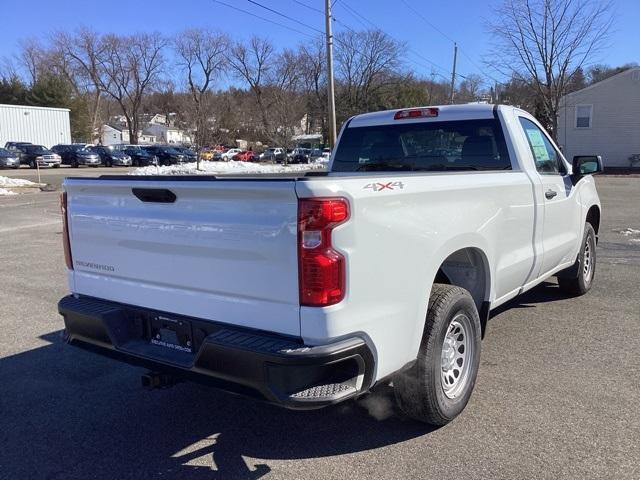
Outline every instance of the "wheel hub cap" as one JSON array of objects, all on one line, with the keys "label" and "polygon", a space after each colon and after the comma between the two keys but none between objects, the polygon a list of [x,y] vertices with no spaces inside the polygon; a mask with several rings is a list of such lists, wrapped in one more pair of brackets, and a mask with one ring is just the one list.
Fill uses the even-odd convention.
[{"label": "wheel hub cap", "polygon": [[441,382],[443,390],[446,396],[450,398],[454,398],[460,394],[464,389],[468,380],[469,364],[472,357],[472,343],[469,337],[471,330],[471,321],[466,315],[461,313],[454,317],[449,325],[442,345],[441,362]]},{"label": "wheel hub cap", "polygon": [[592,261],[591,248],[592,248],[590,239],[588,237],[584,246],[583,261],[583,277],[587,282],[590,281],[591,276],[592,272],[592,265],[593,265]]}]

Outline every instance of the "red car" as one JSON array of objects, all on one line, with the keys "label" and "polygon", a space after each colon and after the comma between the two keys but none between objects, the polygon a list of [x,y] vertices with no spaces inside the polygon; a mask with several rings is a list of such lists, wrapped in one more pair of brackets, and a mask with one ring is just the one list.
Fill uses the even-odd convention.
[{"label": "red car", "polygon": [[251,151],[243,150],[232,157],[233,160],[238,161],[248,161],[250,162],[255,161],[256,157],[253,151]]}]

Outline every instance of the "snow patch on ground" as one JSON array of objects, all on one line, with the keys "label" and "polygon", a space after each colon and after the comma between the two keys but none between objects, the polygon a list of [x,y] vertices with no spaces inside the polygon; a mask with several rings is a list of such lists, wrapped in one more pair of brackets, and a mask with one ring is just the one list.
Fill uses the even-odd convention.
[{"label": "snow patch on ground", "polygon": [[626,227],[628,228],[619,231],[619,233],[620,233],[625,236],[640,235],[640,229],[635,229],[630,227]]},{"label": "snow patch on ground", "polygon": [[197,170],[196,163],[191,163],[167,166],[150,166],[133,169],[129,174],[132,175],[167,175],[238,174],[266,174],[281,173],[315,171],[321,171],[326,169],[326,162],[308,164],[282,165],[232,161],[227,162],[215,161],[206,161],[200,163],[200,170]]},{"label": "snow patch on ground", "polygon": [[17,187],[37,185],[33,182],[28,180],[17,178],[12,178],[4,176],[0,176],[0,187]]},{"label": "snow patch on ground", "polygon": [[10,190],[4,188],[0,188],[0,196],[3,196],[16,195],[17,193]]}]

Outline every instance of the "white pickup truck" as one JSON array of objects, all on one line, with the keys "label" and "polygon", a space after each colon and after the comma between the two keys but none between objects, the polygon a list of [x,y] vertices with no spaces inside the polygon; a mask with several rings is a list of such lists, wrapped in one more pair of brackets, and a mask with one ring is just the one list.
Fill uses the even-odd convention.
[{"label": "white pickup truck", "polygon": [[62,199],[65,253],[71,294],[59,302],[68,342],[160,373],[145,378],[154,385],[165,384],[176,376],[205,381],[229,391],[250,395],[291,408],[316,408],[361,395],[380,382],[392,382],[399,406],[411,417],[437,426],[447,423],[462,411],[471,396],[479,363],[482,336],[490,311],[555,274],[562,290],[574,295],[585,294],[593,283],[596,261],[596,244],[601,208],[592,175],[602,170],[601,157],[577,157],[569,164],[539,123],[526,112],[510,106],[464,105],[385,111],[354,116],[344,124],[327,173],[314,173],[294,178],[183,176],[111,176],[65,179]]}]

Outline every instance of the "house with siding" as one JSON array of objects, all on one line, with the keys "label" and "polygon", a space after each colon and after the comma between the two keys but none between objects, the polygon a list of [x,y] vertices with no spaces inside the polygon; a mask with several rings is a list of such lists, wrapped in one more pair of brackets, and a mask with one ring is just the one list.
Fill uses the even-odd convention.
[{"label": "house with siding", "polygon": [[145,128],[143,132],[146,135],[154,136],[159,143],[172,144],[191,144],[191,138],[187,133],[182,130],[158,124],[152,123]]},{"label": "house with siding", "polygon": [[[123,126],[106,124],[102,126],[100,138],[100,144],[104,146],[122,144],[130,144],[130,135],[127,127]],[[143,133],[139,135],[138,142],[140,144],[151,144],[156,143],[156,136],[149,134]]]},{"label": "house with siding", "polygon": [[570,161],[576,155],[601,155],[605,168],[627,168],[631,166],[640,167],[637,161],[632,165],[630,158],[634,155],[640,155],[640,67],[634,67],[585,88],[566,95],[562,100],[559,115],[557,140],[566,158]]}]

